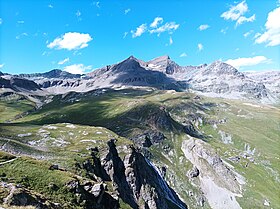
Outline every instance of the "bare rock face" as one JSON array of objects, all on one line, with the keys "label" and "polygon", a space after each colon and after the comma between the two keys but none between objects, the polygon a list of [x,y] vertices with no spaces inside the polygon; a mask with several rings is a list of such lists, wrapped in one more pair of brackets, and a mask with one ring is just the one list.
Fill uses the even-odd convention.
[{"label": "bare rock face", "polygon": [[198,177],[199,173],[199,171],[197,167],[195,165],[189,172],[188,174],[190,178]]},{"label": "bare rock face", "polygon": [[16,185],[11,183],[6,183],[1,181],[0,184],[0,188],[3,196],[6,192],[7,196],[5,198],[1,199],[0,200],[0,204],[4,204],[4,205],[9,207],[12,206],[20,206],[18,207],[25,206],[31,206],[44,209],[53,208],[55,209],[62,208],[61,205],[53,203],[42,197],[36,194],[34,194],[30,191],[26,189],[21,187],[20,185]]},{"label": "bare rock face", "polygon": [[201,189],[208,202],[212,208],[222,209],[223,208],[241,208],[239,204],[235,198],[236,196],[241,197],[242,195],[242,186],[245,182],[244,178],[240,175],[235,172],[232,168],[228,167],[212,148],[206,143],[199,139],[195,139],[191,137],[187,140],[183,141],[182,146],[182,151],[184,152],[185,156],[195,167],[189,172],[189,177],[197,177],[199,181],[198,185]]},{"label": "bare rock face", "polygon": [[131,146],[125,148],[125,155],[122,161],[119,155],[120,152],[116,146],[113,140],[108,142],[108,154],[102,158],[102,164],[105,170],[110,177],[113,182],[115,188],[121,198],[128,204],[133,208],[147,208],[152,209],[159,208],[166,209],[170,208],[170,204],[174,208],[187,208],[187,206],[181,201],[177,195],[167,184],[160,175],[156,168],[141,154],[135,150],[135,148]]},{"label": "bare rock face", "polygon": [[[72,74],[56,69],[45,73],[25,74],[21,74],[17,76],[13,76],[12,84],[21,87],[25,86],[30,90],[34,90],[41,88],[50,94],[61,94],[73,91],[78,92],[85,92],[96,89],[105,88],[129,88],[133,87],[142,88],[170,89],[179,91],[192,90],[209,96],[239,99],[247,99],[260,101],[270,103],[274,102],[280,98],[279,81],[279,73],[275,72],[271,72],[267,74],[256,74],[248,73],[244,74],[233,67],[220,61],[216,61],[208,65],[192,66],[181,66],[171,60],[169,56],[162,56],[146,62],[131,56],[119,63],[103,67],[85,75],[78,75]],[[4,80],[5,76],[4,74],[0,80],[0,85],[6,87],[11,85]],[[31,83],[32,80],[38,85]],[[28,84],[27,79],[31,80]]]},{"label": "bare rock face", "polygon": [[15,77],[5,78],[0,77],[0,87],[5,88],[9,88],[16,91],[26,90],[29,91],[33,91],[40,90],[40,86],[33,81],[27,79],[19,78]]},{"label": "bare rock face", "polygon": [[154,130],[147,130],[149,131],[145,131],[143,134],[139,134],[131,138],[131,139],[137,146],[144,147],[149,147],[153,145],[153,144],[157,144],[163,141],[165,138],[164,134],[158,131]]}]

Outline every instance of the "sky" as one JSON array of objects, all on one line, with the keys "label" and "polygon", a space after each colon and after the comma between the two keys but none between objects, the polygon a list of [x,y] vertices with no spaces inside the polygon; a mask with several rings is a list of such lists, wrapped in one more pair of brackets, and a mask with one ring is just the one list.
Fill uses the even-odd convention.
[{"label": "sky", "polygon": [[85,73],[101,67],[119,62],[132,55],[137,58],[146,61],[162,55],[169,55],[172,60],[183,66],[192,65],[208,64],[218,59],[232,65],[241,71],[280,70],[280,0],[246,0],[242,1],[210,0],[102,0],[98,1],[88,0],[0,0],[0,71],[13,74],[24,73],[45,72],[55,69],[61,69],[73,73]]}]

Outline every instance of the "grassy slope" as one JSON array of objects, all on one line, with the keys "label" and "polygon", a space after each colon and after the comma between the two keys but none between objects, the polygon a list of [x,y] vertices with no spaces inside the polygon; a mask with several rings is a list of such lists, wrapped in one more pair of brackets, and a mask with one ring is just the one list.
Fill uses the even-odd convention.
[{"label": "grassy slope", "polygon": [[[224,111],[215,111],[217,117],[222,118],[227,118],[227,123],[219,125],[217,129],[222,130],[231,135],[234,142],[234,145],[229,144],[225,145],[216,140],[211,141],[210,144],[216,147],[219,152],[225,158],[233,156],[237,156],[244,151],[245,144],[249,144],[252,151],[255,147],[254,164],[247,159],[241,159],[241,163],[232,163],[229,161],[247,180],[247,185],[244,197],[239,199],[240,204],[247,208],[251,207],[258,208],[262,208],[264,200],[269,200],[272,208],[279,208],[280,198],[279,192],[280,180],[280,168],[279,164],[280,154],[279,150],[280,144],[280,110],[271,106],[262,106],[260,107],[248,105],[237,101],[230,101],[230,110]],[[217,136],[217,132],[210,130],[212,134]],[[230,152],[227,150],[233,150]]]},{"label": "grassy slope", "polygon": [[[194,95],[183,93],[151,92],[123,90],[118,92],[109,92],[99,96],[87,95],[77,100],[70,100],[71,94],[62,99],[57,96],[55,101],[47,105],[40,110],[24,118],[17,120],[16,128],[7,127],[2,125],[1,130],[2,135],[9,136],[11,128],[13,130],[12,135],[16,136],[25,130],[25,133],[32,132],[32,128],[45,124],[64,122],[68,122],[87,125],[104,126],[117,133],[128,136],[132,133],[128,131],[136,126],[139,129],[144,129],[146,124],[141,124],[141,121],[135,121],[128,116],[139,112],[137,108],[145,107],[142,110],[143,116],[149,114],[151,105],[157,108],[163,105],[170,111],[174,119],[179,121],[184,119],[189,113],[193,113],[197,111],[204,111],[209,119],[220,119],[227,118],[227,123],[218,125],[218,130],[222,130],[231,135],[235,144],[222,144],[218,131],[209,125],[204,125],[200,128],[208,135],[214,136],[209,142],[219,153],[224,159],[234,155],[238,155],[243,152],[245,143],[250,144],[251,148],[256,148],[255,163],[250,163],[248,167],[243,166],[249,161],[242,158],[241,163],[233,164],[238,171],[248,180],[244,197],[238,200],[243,208],[262,208],[264,199],[270,200],[272,208],[277,208],[280,203],[279,196],[277,193],[279,185],[271,171],[272,168],[276,173],[280,174],[279,161],[279,149],[280,145],[279,138],[279,109],[275,108],[261,108],[249,106],[237,101],[230,101],[219,99],[210,99],[205,98],[198,102],[192,99]],[[182,135],[165,132],[167,139],[164,145],[152,147],[151,151],[154,155],[153,159],[157,164],[169,166],[167,177],[171,185],[175,187],[182,197],[186,200],[187,204],[195,204],[193,199],[187,194],[189,188],[195,191],[195,189],[190,183],[185,175],[191,165],[186,160],[182,161],[183,154],[181,150]],[[77,146],[77,141],[82,137],[80,132],[75,130],[76,138],[72,137],[73,149]],[[229,108],[225,108],[221,111],[220,107],[216,108],[209,102],[218,103],[222,103],[227,102]],[[167,143],[172,149],[173,154],[169,155],[163,148]],[[24,138],[16,137],[16,139],[25,143]],[[62,157],[72,152],[66,151],[66,154],[60,153]],[[246,115],[251,117],[249,118],[241,117],[237,115]],[[54,133],[53,137],[58,137],[59,133]],[[30,138],[36,141],[34,134]],[[32,126],[27,124],[37,124]],[[176,178],[172,177],[174,174]]]},{"label": "grassy slope", "polygon": [[0,123],[9,120],[13,119],[17,116],[21,114],[31,110],[34,109],[35,105],[34,103],[25,98],[21,96],[14,96],[14,97],[7,99],[0,99]]}]

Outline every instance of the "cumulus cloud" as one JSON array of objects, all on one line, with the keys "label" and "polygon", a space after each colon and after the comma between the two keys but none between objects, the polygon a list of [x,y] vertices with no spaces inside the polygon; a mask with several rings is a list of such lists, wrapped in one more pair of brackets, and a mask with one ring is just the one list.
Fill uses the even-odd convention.
[{"label": "cumulus cloud", "polygon": [[5,64],[3,63],[4,64],[0,64],[0,69],[4,67]]},{"label": "cumulus cloud", "polygon": [[253,30],[251,30],[247,32],[242,35],[246,38],[253,33]]},{"label": "cumulus cloud", "polygon": [[129,13],[131,10],[130,8],[126,9],[125,9],[124,13],[125,15]]},{"label": "cumulus cloud", "polygon": [[20,38],[28,36],[29,35],[25,32],[23,33],[22,33],[16,36],[16,39],[20,39]]},{"label": "cumulus cloud", "polygon": [[255,43],[261,44],[262,43],[266,43],[268,47],[269,46],[275,46],[280,45],[280,7],[279,7],[275,9],[268,14],[267,20],[265,24],[266,31],[262,34],[258,33],[255,37],[256,37]]},{"label": "cumulus cloud", "polygon": [[62,65],[66,63],[67,61],[68,63],[70,59],[69,58],[65,58],[65,59],[58,62],[58,65]]},{"label": "cumulus cloud", "polygon": [[243,16],[242,16],[237,20],[236,25],[240,25],[244,23],[245,22],[253,22],[255,19],[255,14],[253,15],[252,16],[247,18]]},{"label": "cumulus cloud", "polygon": [[149,30],[150,33],[157,33],[158,35],[164,32],[169,32],[170,34],[174,32],[174,31],[178,29],[179,25],[180,24],[176,24],[175,22],[168,22],[163,25],[157,28]]},{"label": "cumulus cloud", "polygon": [[228,29],[228,27],[224,28],[219,31],[224,34],[226,34]]},{"label": "cumulus cloud", "polygon": [[169,32],[167,33],[171,34],[176,30],[178,29],[179,25],[174,22],[166,22],[166,23],[162,25],[163,21],[163,18],[159,17],[155,17],[157,18],[154,18],[153,22],[148,25],[145,23],[141,25],[135,30],[131,30],[132,36],[133,38],[141,36],[143,33],[148,32],[152,34],[157,34],[158,36],[162,33],[165,32]]},{"label": "cumulus cloud", "polygon": [[123,37],[123,39],[127,37],[126,36],[128,35],[128,32],[124,32]]},{"label": "cumulus cloud", "polygon": [[81,49],[87,47],[89,42],[93,39],[92,38],[89,34],[85,34],[76,32],[68,32],[61,36],[56,38],[55,40],[47,45],[47,47],[53,49],[53,48],[58,49],[65,49],[70,50]]},{"label": "cumulus cloud", "polygon": [[92,70],[92,66],[85,66],[82,64],[74,64],[72,65],[66,66],[64,69],[64,71],[74,74],[83,74],[87,71]]},{"label": "cumulus cloud", "polygon": [[173,40],[171,36],[170,35],[169,41],[169,45],[172,45],[173,44]]},{"label": "cumulus cloud", "polygon": [[199,51],[202,51],[203,50],[203,46],[200,42],[197,46]]},{"label": "cumulus cloud", "polygon": [[228,64],[229,64],[238,69],[241,67],[248,66],[252,66],[257,65],[261,63],[266,63],[270,62],[270,60],[264,56],[254,56],[256,57],[240,58],[234,59],[230,59],[224,62]]},{"label": "cumulus cloud", "polygon": [[244,15],[247,11],[248,13],[248,6],[245,0],[234,6],[231,6],[229,10],[221,14],[221,17],[225,19],[226,20],[236,21],[236,26],[237,26],[246,22],[253,22],[255,19],[255,14],[250,17],[245,17]]},{"label": "cumulus cloud", "polygon": [[133,38],[141,36],[142,34],[146,32],[147,28],[147,25],[145,24],[143,24],[139,26],[136,30],[136,31],[131,30],[132,36]]},{"label": "cumulus cloud", "polygon": [[155,28],[160,24],[162,24],[163,20],[163,18],[161,17],[156,17],[152,23],[150,25],[151,28]]},{"label": "cumulus cloud", "polygon": [[1,17],[0,20],[0,26],[3,22],[2,18]]},{"label": "cumulus cloud", "polygon": [[53,5],[49,4],[48,6],[49,8],[53,8]]},{"label": "cumulus cloud", "polygon": [[208,29],[210,26],[206,24],[202,25],[200,25],[198,29],[198,30],[202,31]]},{"label": "cumulus cloud", "polygon": [[187,57],[187,55],[184,51],[182,54],[181,53],[179,57]]},{"label": "cumulus cloud", "polygon": [[19,24],[24,24],[24,21],[22,20],[16,22]]}]

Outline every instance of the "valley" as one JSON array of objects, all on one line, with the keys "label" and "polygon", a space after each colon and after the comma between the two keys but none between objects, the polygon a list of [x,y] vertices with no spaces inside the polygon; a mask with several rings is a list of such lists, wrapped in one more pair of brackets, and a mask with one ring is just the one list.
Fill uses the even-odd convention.
[{"label": "valley", "polygon": [[[218,98],[209,98],[191,93],[166,90],[122,89],[124,90],[102,89],[81,93],[71,92],[64,95],[54,95],[51,101],[34,111],[35,104],[23,97],[16,94],[2,97],[2,113],[13,108],[13,114],[7,115],[2,120],[0,136],[3,163],[10,159],[14,159],[0,166],[2,179],[9,185],[21,184],[24,188],[25,195],[29,195],[45,207],[52,207],[56,203],[61,207],[82,207],[91,208],[86,205],[95,200],[85,198],[88,194],[80,193],[82,200],[77,200],[73,192],[67,190],[67,183],[74,181],[80,187],[87,188],[84,182],[92,185],[105,184],[107,189],[99,200],[99,208],[143,208],[147,203],[149,208],[159,207],[164,208],[180,208],[261,208],[268,201],[271,208],[278,208],[279,196],[276,192],[279,184],[279,124],[280,112],[278,107]],[[125,183],[118,185],[118,181],[106,168],[106,160],[110,154],[110,145],[117,148],[117,159],[123,161],[125,169],[125,181],[129,187],[125,189]],[[158,177],[154,179],[148,176],[144,177],[140,175],[137,166],[144,166],[140,169],[151,169]],[[131,152],[150,163],[144,165],[132,164],[138,160],[127,161]],[[174,197],[167,194],[161,183],[156,181],[163,181],[179,195]],[[122,193],[123,189],[131,191],[133,197],[127,197]],[[9,186],[4,186],[2,195],[9,193]],[[110,207],[103,204],[108,201],[109,195],[113,203]],[[50,165],[57,165],[59,169],[49,170]],[[163,189],[154,193],[150,188]],[[54,176],[62,172],[63,179]],[[12,201],[19,201],[14,193]],[[42,200],[36,196],[39,192]],[[6,201],[2,204],[14,204]],[[101,168],[106,170],[101,175]],[[223,195],[215,196],[215,192]],[[10,103],[18,104],[11,107]],[[29,110],[28,114],[21,114]],[[2,123],[8,119],[9,123]],[[144,183],[142,178],[147,178]],[[145,195],[151,195],[150,199]]]}]

